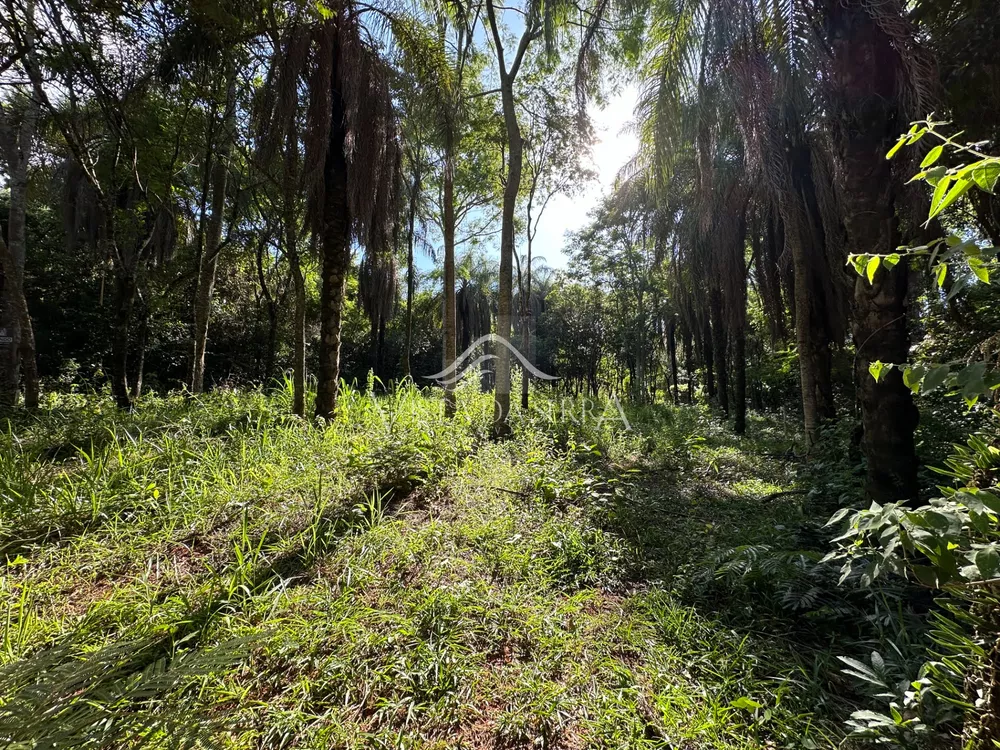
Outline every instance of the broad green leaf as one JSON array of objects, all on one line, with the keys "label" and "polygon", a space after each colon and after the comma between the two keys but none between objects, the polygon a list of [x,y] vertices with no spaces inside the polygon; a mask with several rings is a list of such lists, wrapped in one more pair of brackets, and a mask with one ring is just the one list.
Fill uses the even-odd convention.
[{"label": "broad green leaf", "polygon": [[882,362],[877,360],[869,364],[869,372],[877,382],[880,381],[882,375],[886,368],[886,365]]},{"label": "broad green leaf", "polygon": [[878,269],[881,261],[881,257],[876,255],[871,257],[868,261],[865,268],[865,273],[870,283],[873,283],[874,276]]},{"label": "broad green leaf", "polygon": [[921,390],[921,394],[926,394],[934,390],[942,385],[949,375],[950,369],[949,365],[941,365],[931,370],[923,379]]},{"label": "broad green leaf", "polygon": [[937,265],[936,274],[936,283],[939,288],[943,288],[944,283],[946,279],[947,273],[948,268],[946,263],[941,263]]},{"label": "broad green leaf", "polygon": [[883,262],[884,266],[888,269],[892,268],[899,263],[901,257],[899,253],[893,253],[888,255],[883,258]]},{"label": "broad green leaf", "polygon": [[996,577],[1000,567],[1000,554],[995,546],[992,545],[981,549],[975,553],[975,563],[983,579],[988,579]]},{"label": "broad green leaf", "polygon": [[921,168],[924,169],[931,167],[937,162],[943,153],[944,145],[940,145],[936,146],[930,150],[921,163]]},{"label": "broad green leaf", "polygon": [[990,160],[981,163],[973,168],[972,173],[972,178],[977,186],[984,191],[992,194],[1000,177],[1000,164],[995,160]]},{"label": "broad green leaf", "polygon": [[903,376],[904,384],[914,393],[919,393],[922,381],[927,371],[925,367],[921,366],[904,369]]},{"label": "broad green leaf", "polygon": [[970,268],[979,280],[984,283],[989,283],[990,278],[988,269],[986,268],[982,259],[976,256],[968,256],[967,261]]}]

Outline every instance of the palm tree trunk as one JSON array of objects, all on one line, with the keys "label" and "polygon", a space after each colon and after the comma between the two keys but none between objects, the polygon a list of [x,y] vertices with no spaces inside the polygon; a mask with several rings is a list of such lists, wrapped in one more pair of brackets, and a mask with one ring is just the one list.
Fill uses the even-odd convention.
[{"label": "palm tree trunk", "polygon": [[292,370],[293,388],[292,414],[299,416],[305,416],[305,327],[306,305],[305,283],[298,248],[298,225],[296,207],[298,167],[298,138],[296,124],[293,117],[289,125],[285,141],[283,184],[283,219],[285,238],[285,251],[288,258],[293,285],[293,322],[292,326],[293,348]]},{"label": "palm tree trunk", "polygon": [[706,392],[709,404],[714,401],[716,394],[716,390],[714,366],[713,332],[711,321],[707,315],[704,322],[703,335],[703,350],[705,363],[706,377]]},{"label": "palm tree trunk", "polygon": [[333,418],[339,390],[341,335],[343,306],[350,263],[350,233],[351,219],[347,193],[347,164],[344,150],[345,138],[343,100],[335,90],[333,97],[333,113],[330,145],[324,169],[325,201],[323,208],[323,220],[321,278],[321,330],[319,350],[319,369],[315,412],[318,417],[329,420]]},{"label": "palm tree trunk", "polygon": [[221,247],[229,168],[229,153],[235,116],[235,74],[232,73],[227,88],[227,96],[218,152],[213,166],[212,187],[212,207],[207,229],[206,243],[199,264],[194,306],[194,344],[191,375],[191,393],[201,393],[204,388],[205,357],[207,344],[209,321],[218,262]]},{"label": "palm tree trunk", "polygon": [[685,324],[683,333],[685,368],[688,376],[688,380],[686,392],[686,401],[689,405],[694,403],[694,394],[696,374],[694,369],[693,356],[693,335],[690,327]]},{"label": "palm tree trunk", "polygon": [[305,329],[306,303],[304,278],[297,251],[291,249],[295,247],[295,238],[290,238],[288,247],[291,251],[289,257],[293,283],[294,304],[293,317],[293,356],[292,367],[293,389],[293,399],[292,412],[298,416],[305,416]]},{"label": "palm tree trunk", "polygon": [[740,325],[734,332],[734,350],[735,384],[734,396],[735,404],[735,415],[734,430],[736,434],[743,435],[746,431],[746,415],[747,411],[746,400],[746,333],[745,326]]},{"label": "palm tree trunk", "polygon": [[406,340],[403,361],[403,376],[412,378],[411,367],[412,341],[413,309],[413,300],[415,288],[414,246],[415,232],[415,221],[419,194],[421,187],[421,177],[419,168],[415,167],[413,175],[413,183],[411,187],[407,221],[407,285],[406,308]]},{"label": "palm tree trunk", "polygon": [[673,392],[673,401],[676,406],[680,403],[678,378],[678,369],[677,350],[676,333],[677,323],[676,316],[672,316],[668,326],[668,347],[670,360],[671,376],[671,380]]},{"label": "palm tree trunk", "polygon": [[[831,84],[840,110],[833,115],[835,154],[842,183],[843,212],[849,245],[856,254],[886,254],[894,251],[898,243],[892,163],[884,158],[903,125],[898,108],[901,63],[890,39],[860,0],[829,5],[828,18],[832,56]],[[868,371],[872,361],[904,363],[909,355],[906,297],[909,271],[904,261],[889,271],[878,270],[871,285],[866,278],[858,277],[853,296],[853,335],[856,347],[855,374],[863,428],[862,445],[867,463],[866,494],[877,502],[916,500],[918,494],[917,465],[913,434],[920,416],[897,368],[876,381]]]},{"label": "palm tree trunk", "polygon": [[717,289],[710,292],[710,312],[712,320],[712,339],[711,343],[717,378],[718,405],[727,417],[729,412],[728,369],[727,352],[728,346],[728,338],[723,317],[723,313],[721,292]]},{"label": "palm tree trunk", "polygon": [[28,97],[16,141],[11,133],[10,142],[0,144],[5,149],[9,170],[9,201],[7,242],[4,246],[4,256],[0,261],[0,336],[0,399],[2,405],[12,406],[16,404],[22,365],[24,370],[26,405],[37,404],[38,384],[34,335],[27,309],[24,287],[24,274],[26,254],[26,217],[28,185],[28,164],[32,143],[35,133],[39,106],[34,97]]},{"label": "palm tree trunk", "polygon": [[[4,321],[8,318],[17,322],[17,329],[8,328],[0,343],[0,350],[6,354],[8,350],[19,354],[23,372],[25,390],[24,399],[26,408],[37,408],[39,401],[39,385],[35,354],[35,346],[33,329],[24,293],[23,280],[13,253],[0,234],[0,283],[3,289]],[[13,389],[3,391],[3,396],[0,405],[9,407],[16,406],[18,369],[14,369]]]},{"label": "palm tree trunk", "polygon": [[[446,137],[443,189],[444,280],[443,361],[443,369],[447,370],[455,362],[457,355],[455,264],[455,228],[454,169],[454,136],[449,132]],[[444,387],[445,405],[445,415],[451,419],[456,413],[455,383],[446,383]]]}]

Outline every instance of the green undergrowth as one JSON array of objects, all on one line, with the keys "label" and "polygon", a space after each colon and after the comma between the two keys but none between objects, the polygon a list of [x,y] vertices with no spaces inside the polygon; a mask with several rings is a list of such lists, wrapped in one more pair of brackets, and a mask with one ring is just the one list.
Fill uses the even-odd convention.
[{"label": "green undergrowth", "polygon": [[[867,655],[892,639],[903,670],[922,618],[907,592],[844,589],[818,561],[825,550],[821,526],[839,498],[813,493],[786,494],[798,477],[788,424],[756,417],[742,439],[695,407],[630,407],[621,418],[580,418],[567,403],[513,415],[514,437],[501,443],[488,439],[493,402],[470,388],[461,391],[459,416],[448,422],[438,396],[407,387],[388,394],[343,393],[337,420],[326,427],[288,416],[287,397],[254,392],[144,399],[133,413],[121,414],[107,401],[79,396],[54,397],[38,416],[16,415],[0,440],[0,742],[13,747],[217,746],[239,748],[419,747],[424,748],[818,748],[840,742],[845,718],[865,700],[841,672],[841,654]],[[886,633],[883,614],[903,612],[903,632]]]}]

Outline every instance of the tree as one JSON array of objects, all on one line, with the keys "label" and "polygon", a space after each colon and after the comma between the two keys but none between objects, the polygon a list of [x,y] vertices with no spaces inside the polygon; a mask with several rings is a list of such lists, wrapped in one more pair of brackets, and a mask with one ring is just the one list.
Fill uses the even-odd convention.
[{"label": "tree", "polygon": [[[311,228],[321,247],[321,325],[316,415],[329,420],[334,414],[339,387],[342,313],[353,242],[363,246],[369,254],[380,255],[391,252],[402,157],[396,116],[389,85],[390,75],[370,33],[363,26],[359,16],[364,10],[347,0],[314,11],[319,17],[290,19],[281,46],[275,49],[261,106],[263,119],[275,132],[286,132],[292,119],[298,116],[299,99],[293,95],[301,88],[307,100],[304,145],[306,169],[304,175]],[[278,92],[294,92],[280,97]]]},{"label": "tree", "polygon": [[[24,290],[24,276],[26,253],[26,217],[28,190],[28,170],[39,114],[39,104],[33,93],[15,89],[15,94],[0,104],[0,159],[6,164],[10,193],[7,240],[0,255],[0,377],[0,405],[13,406],[17,401],[19,377],[23,369],[26,407],[38,407],[38,381],[34,335]],[[28,2],[26,14],[33,15],[33,3]]]},{"label": "tree", "polygon": [[[537,93],[533,100],[521,101],[527,135],[524,142],[526,175],[525,218],[525,257],[522,262],[516,254],[519,317],[518,324],[522,337],[522,354],[532,361],[534,325],[538,312],[537,298],[532,294],[533,246],[541,220],[552,199],[559,194],[573,194],[595,175],[582,164],[591,144],[591,134],[587,122],[582,127],[571,97],[571,70],[553,65],[548,54],[532,55],[525,81]],[[521,384],[521,408],[528,409],[530,373],[524,369]]]}]

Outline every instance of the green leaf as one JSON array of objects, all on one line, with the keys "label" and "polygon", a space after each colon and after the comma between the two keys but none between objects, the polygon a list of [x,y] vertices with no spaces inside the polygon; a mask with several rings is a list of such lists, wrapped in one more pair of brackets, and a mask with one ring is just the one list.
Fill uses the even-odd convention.
[{"label": "green leaf", "polygon": [[947,273],[948,268],[946,263],[941,263],[937,265],[936,281],[938,288],[943,288],[944,283],[946,279]]},{"label": "green leaf", "polygon": [[922,382],[927,372],[926,368],[922,366],[916,366],[916,367],[904,369],[903,376],[904,383],[914,394],[919,393]]},{"label": "green leaf", "polygon": [[988,579],[996,577],[1000,566],[1000,554],[993,545],[980,549],[975,554],[975,563],[983,579]]},{"label": "green leaf", "polygon": [[1000,164],[995,160],[989,160],[975,166],[972,171],[972,178],[977,186],[984,191],[991,193],[993,192],[1000,177]]},{"label": "green leaf", "polygon": [[987,269],[983,260],[977,256],[968,256],[967,261],[970,268],[979,280],[984,283],[989,283],[990,278],[988,269]]},{"label": "green leaf", "polygon": [[931,370],[925,377],[922,382],[921,393],[926,394],[941,386],[945,381],[950,371],[949,365],[941,365]]},{"label": "green leaf", "polygon": [[751,711],[761,708],[762,704],[746,696],[742,696],[731,702],[731,706],[735,708]]},{"label": "green leaf", "polygon": [[937,162],[943,153],[944,145],[940,145],[936,146],[930,150],[921,163],[921,168],[924,169],[931,167]]},{"label": "green leaf", "polygon": [[870,283],[873,283],[874,276],[878,269],[881,261],[880,257],[876,255],[871,257],[868,261],[865,268],[865,273]]},{"label": "green leaf", "polygon": [[877,360],[869,364],[869,372],[877,382],[880,381],[882,375],[886,368],[886,365],[882,362]]},{"label": "green leaf", "polygon": [[957,180],[944,197],[938,202],[938,192],[942,186],[949,182],[948,178],[943,178],[935,192],[935,199],[932,203],[932,208],[928,218],[932,219],[950,206],[965,194],[969,190],[973,183],[970,179],[963,179]]},{"label": "green leaf", "polygon": [[934,209],[941,203],[942,203],[952,181],[952,177],[949,175],[944,175],[937,183],[931,201],[931,207],[929,213],[929,217],[934,215]]},{"label": "green leaf", "polygon": [[886,155],[886,159],[888,160],[892,159],[905,144],[908,139],[908,136],[904,136],[900,137],[896,143],[889,151]]}]

